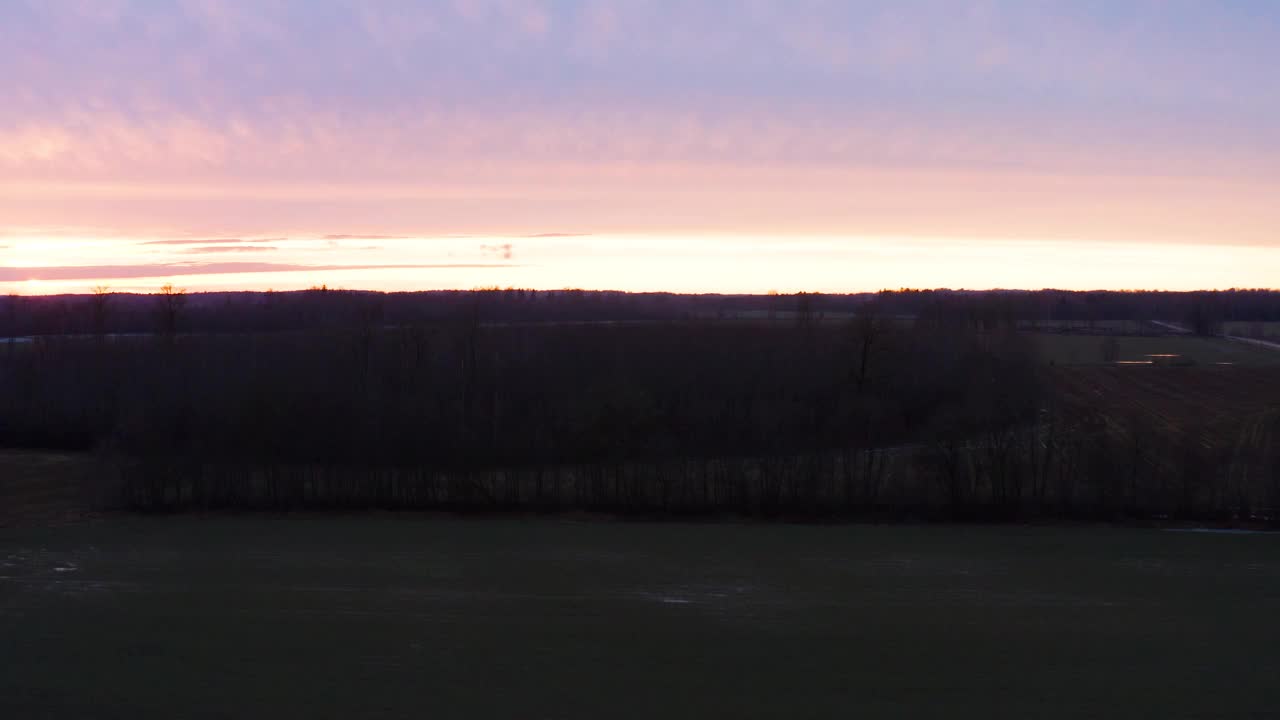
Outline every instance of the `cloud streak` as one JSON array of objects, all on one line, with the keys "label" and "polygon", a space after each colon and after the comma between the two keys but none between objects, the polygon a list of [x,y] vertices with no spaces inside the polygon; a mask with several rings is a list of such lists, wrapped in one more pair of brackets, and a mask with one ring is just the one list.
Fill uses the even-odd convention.
[{"label": "cloud streak", "polygon": [[[260,243],[281,242],[288,238],[232,238],[196,239],[177,238],[179,239],[168,239],[147,241],[139,244],[146,246],[155,245],[169,246],[176,245],[191,245],[218,246],[235,245],[246,243]],[[239,248],[251,250],[256,248]],[[230,248],[216,248],[220,249],[232,249]]]},{"label": "cloud streak", "polygon": [[249,245],[245,246],[237,245],[213,245],[211,246],[201,246],[184,249],[182,252],[190,254],[219,253],[235,253],[277,251],[278,247],[261,245]]},{"label": "cloud streak", "polygon": [[39,267],[14,267],[0,268],[0,282],[100,280],[122,279],[159,278],[183,276],[258,273],[306,273],[330,271],[369,270],[482,269],[510,267],[506,265],[475,263],[409,264],[373,265],[309,265],[280,263],[231,262],[227,263],[171,263],[123,265],[65,266]]},{"label": "cloud streak", "polygon": [[504,260],[511,260],[513,256],[513,243],[503,243],[499,244],[481,244],[481,252],[488,256],[496,256],[500,257]]}]

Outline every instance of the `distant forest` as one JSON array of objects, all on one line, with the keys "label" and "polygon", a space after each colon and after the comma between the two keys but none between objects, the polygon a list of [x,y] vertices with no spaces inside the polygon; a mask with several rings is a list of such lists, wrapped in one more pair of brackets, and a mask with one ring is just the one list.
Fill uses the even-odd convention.
[{"label": "distant forest", "polygon": [[1209,381],[1249,387],[1259,406],[1212,428],[1140,411],[1117,413],[1092,400],[1093,382],[1117,378],[1048,367],[1036,358],[1025,322],[1154,319],[1186,323],[1207,335],[1219,321],[1280,319],[1280,293],[1250,290],[1200,293],[899,291],[864,295],[712,296],[509,290],[391,294],[342,291],[186,294],[172,288],[153,296],[108,294],[4,298],[0,352],[0,446],[94,453],[103,468],[93,490],[102,503],[149,510],[252,508],[522,509],[765,516],[909,518],[1190,518],[1273,523],[1280,499],[1280,398],[1271,368],[1143,368],[1167,393]]},{"label": "distant forest", "polygon": [[1211,322],[1280,320],[1280,292],[1250,289],[1192,292],[1127,291],[1010,291],[902,290],[860,294],[712,295],[566,290],[498,289],[396,293],[337,290],[320,287],[305,291],[185,293],[176,289],[157,295],[115,293],[106,288],[84,295],[0,297],[0,337],[109,333],[114,334],[160,333],[171,330],[190,333],[267,332],[297,330],[325,330],[372,326],[408,326],[451,321],[464,314],[475,314],[485,323],[570,322],[646,322],[754,317],[792,318],[797,314],[822,319],[851,314],[871,305],[879,315],[939,318],[985,325],[1020,322],[1149,319],[1186,322],[1206,330]]}]

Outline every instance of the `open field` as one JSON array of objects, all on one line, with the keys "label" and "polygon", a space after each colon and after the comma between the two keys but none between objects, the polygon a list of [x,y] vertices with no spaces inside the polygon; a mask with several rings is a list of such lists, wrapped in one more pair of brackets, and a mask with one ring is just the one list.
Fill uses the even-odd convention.
[{"label": "open field", "polygon": [[1280,322],[1270,321],[1228,321],[1223,323],[1222,334],[1268,340],[1280,340]]},{"label": "open field", "polygon": [[815,311],[804,313],[794,310],[739,310],[717,311],[708,310],[690,314],[693,318],[704,321],[711,320],[751,322],[772,321],[782,323],[796,323],[802,320],[815,322],[834,323],[848,322],[855,317],[855,313],[846,311]]},{"label": "open field", "polygon": [[1149,323],[1138,320],[1050,320],[1039,319],[1019,321],[1019,328],[1024,329],[1053,332],[1098,333],[1135,335],[1156,331]]},{"label": "open field", "polygon": [[[1255,366],[1268,365],[1280,365],[1280,353],[1269,349],[1217,338],[1169,335],[1157,336],[1117,336],[1039,333],[1032,335],[1042,361],[1062,365],[1106,363],[1106,343],[1115,342],[1117,360],[1125,362],[1138,362],[1149,361],[1203,365],[1226,364]],[[1161,358],[1153,356],[1178,356]]]},{"label": "open field", "polygon": [[1058,368],[1052,374],[1057,394],[1081,406],[1110,412],[1122,408],[1143,408],[1164,417],[1184,417],[1204,424],[1234,418],[1238,419],[1269,410],[1280,409],[1280,369],[1265,367],[1175,367],[1103,366],[1102,367]]},{"label": "open field", "polygon": [[1094,367],[1061,367],[1052,375],[1057,398],[1081,409],[1090,409],[1114,418],[1128,418],[1138,413],[1162,427],[1178,431],[1194,428],[1198,432],[1216,432],[1223,435],[1214,439],[1215,444],[1229,444],[1235,440],[1233,433],[1253,419],[1280,410],[1280,368],[1262,367],[1191,367],[1102,366]]},{"label": "open field", "polygon": [[16,524],[46,524],[78,519],[83,516],[90,504],[85,491],[85,480],[92,471],[92,459],[85,455],[43,452],[29,452],[0,450],[0,527]]},{"label": "open field", "polygon": [[61,528],[0,530],[0,633],[5,639],[5,662],[0,663],[0,716],[16,718],[674,717],[1262,717],[1280,707],[1280,538],[1267,535],[1227,535],[1108,529],[726,525],[445,520],[413,515],[372,517],[127,518]]}]

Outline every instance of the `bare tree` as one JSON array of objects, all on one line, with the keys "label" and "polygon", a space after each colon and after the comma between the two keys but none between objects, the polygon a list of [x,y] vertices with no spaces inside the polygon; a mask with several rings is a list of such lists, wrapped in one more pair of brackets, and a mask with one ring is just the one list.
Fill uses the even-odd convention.
[{"label": "bare tree", "polygon": [[168,338],[176,335],[180,313],[186,302],[186,290],[177,288],[171,283],[167,283],[159,289],[157,296],[159,304],[160,333]]},{"label": "bare tree", "polygon": [[21,303],[21,296],[16,292],[10,292],[7,297],[6,310],[6,328],[5,333],[12,336],[17,334],[18,323],[17,321],[19,304]]},{"label": "bare tree", "polygon": [[822,314],[818,308],[821,294],[816,292],[800,292],[796,294],[795,317],[797,326],[803,328],[811,327],[817,322],[821,320]]},{"label": "bare tree", "polygon": [[855,348],[855,365],[852,369],[857,389],[860,393],[865,387],[871,370],[872,360],[880,345],[885,329],[885,321],[879,317],[874,308],[867,306],[859,311],[853,323],[853,337]]},{"label": "bare tree", "polygon": [[92,295],[90,299],[92,312],[92,325],[93,333],[100,338],[105,336],[108,312],[108,307],[112,293],[109,287],[105,285],[100,285],[92,288]]},{"label": "bare tree", "polygon": [[1107,336],[1102,342],[1102,355],[1103,361],[1111,363],[1116,362],[1120,359],[1120,349],[1118,340],[1113,336]]}]

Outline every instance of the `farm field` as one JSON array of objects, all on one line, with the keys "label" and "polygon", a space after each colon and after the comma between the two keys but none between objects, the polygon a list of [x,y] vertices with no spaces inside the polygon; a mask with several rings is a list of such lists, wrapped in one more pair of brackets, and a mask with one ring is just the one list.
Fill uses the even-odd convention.
[{"label": "farm field", "polygon": [[[1174,335],[1133,336],[1092,335],[1037,333],[1031,335],[1042,361],[1060,365],[1103,364],[1110,362],[1106,359],[1106,344],[1114,341],[1117,352],[1116,359],[1122,362],[1138,362],[1149,361],[1203,365],[1227,364],[1253,366],[1280,366],[1280,352],[1260,347],[1218,338]],[[1152,356],[1178,356],[1158,358]]]},{"label": "farm field", "polygon": [[803,314],[794,310],[730,310],[726,311],[704,311],[693,314],[695,318],[701,320],[746,321],[754,322],[769,321],[784,323],[795,323],[806,317],[810,320],[828,323],[837,323],[848,322],[857,315],[853,312],[816,310]]},{"label": "farm field", "polygon": [[549,717],[565,718],[748,717],[1261,717],[1280,706],[1280,537],[1119,529],[654,524],[517,520],[469,521],[407,516],[120,517],[56,529],[0,529],[0,633],[5,639],[5,662],[0,664],[0,717],[258,718]]},{"label": "farm field", "polygon": [[1280,339],[1280,322],[1268,321],[1264,322],[1256,321],[1229,321],[1223,323],[1222,332],[1227,335],[1246,337],[1275,341]]},{"label": "farm field", "polygon": [[1138,335],[1154,330],[1150,324],[1139,320],[1032,320],[1019,322],[1020,328],[1036,331],[1047,331],[1051,332],[1062,331],[1085,333],[1097,333]]},{"label": "farm field", "polygon": [[89,504],[85,488],[92,469],[92,459],[85,455],[42,452],[29,452],[0,450],[0,528],[19,523],[31,525],[56,523],[78,519],[84,515]]},{"label": "farm field", "polygon": [[1190,367],[1099,366],[1056,368],[1052,375],[1057,396],[1081,408],[1093,408],[1106,412],[1145,411],[1162,418],[1189,420],[1202,424],[1241,419],[1271,410],[1280,409],[1280,368],[1262,367]]}]

